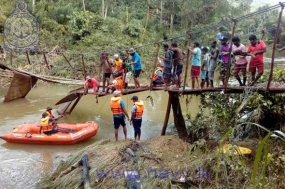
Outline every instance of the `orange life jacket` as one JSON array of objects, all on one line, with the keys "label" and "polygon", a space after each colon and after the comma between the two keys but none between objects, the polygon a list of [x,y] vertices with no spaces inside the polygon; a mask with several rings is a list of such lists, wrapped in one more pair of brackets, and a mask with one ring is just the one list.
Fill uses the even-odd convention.
[{"label": "orange life jacket", "polygon": [[124,83],[122,79],[122,77],[118,77],[114,79],[117,81],[117,84],[114,85],[115,89],[121,91],[123,91],[124,87]]},{"label": "orange life jacket", "polygon": [[137,119],[142,118],[144,109],[144,106],[143,101],[138,101],[134,104],[136,107],[136,111],[134,117],[135,118]]},{"label": "orange life jacket", "polygon": [[159,67],[159,69],[158,67],[154,74],[153,80],[156,81],[154,80],[159,80],[160,78],[157,73],[160,71],[163,73],[163,69]]},{"label": "orange life jacket", "polygon": [[113,114],[113,115],[124,114],[124,112],[120,104],[121,100],[121,97],[112,97],[111,100],[110,104],[111,110]]},{"label": "orange life jacket", "polygon": [[41,125],[40,123],[42,131],[45,132],[51,131],[53,129],[53,125],[49,124],[49,119],[51,119],[47,116],[46,118],[42,118],[41,121]]},{"label": "orange life jacket", "polygon": [[118,71],[118,73],[124,73],[123,65],[123,61],[120,59],[116,60],[114,60],[114,65],[115,63],[116,68]]}]

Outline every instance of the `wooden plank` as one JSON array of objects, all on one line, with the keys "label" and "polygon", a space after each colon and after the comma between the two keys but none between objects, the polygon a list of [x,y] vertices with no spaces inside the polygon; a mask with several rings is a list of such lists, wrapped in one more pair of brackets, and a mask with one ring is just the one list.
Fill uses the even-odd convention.
[{"label": "wooden plank", "polygon": [[171,107],[171,102],[172,94],[174,93],[169,92],[168,104],[167,105],[165,117],[162,130],[161,133],[162,137],[163,136],[166,134],[166,131],[169,119]]}]

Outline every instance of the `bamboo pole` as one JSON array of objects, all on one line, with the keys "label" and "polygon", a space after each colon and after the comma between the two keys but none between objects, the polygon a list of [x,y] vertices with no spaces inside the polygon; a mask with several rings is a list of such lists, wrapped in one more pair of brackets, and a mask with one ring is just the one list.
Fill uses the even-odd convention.
[{"label": "bamboo pole", "polygon": [[282,17],[284,7],[284,3],[279,2],[280,6],[281,6],[281,10],[279,16],[277,25],[275,35],[273,47],[271,59],[271,68],[268,82],[266,91],[268,92],[269,90],[273,74],[274,65],[275,55],[276,46],[278,37],[278,33],[280,28],[280,25]]},{"label": "bamboo pole", "polygon": [[62,53],[63,56],[66,61],[72,69],[74,69],[69,60],[65,55],[66,54]]},{"label": "bamboo pole", "polygon": [[26,54],[29,65],[31,65],[31,64],[28,51],[26,51]]},{"label": "bamboo pole", "polygon": [[188,48],[191,44],[192,39],[192,35],[189,31],[188,33],[189,37],[188,36],[187,51],[186,65],[184,79],[183,90],[184,92],[186,84],[188,69],[190,58],[190,50]]},{"label": "bamboo pole", "polygon": [[170,115],[171,106],[172,92],[168,92],[169,96],[167,107],[164,121],[163,126],[161,133],[162,136],[164,136],[166,132],[167,127]]},{"label": "bamboo pole", "polygon": [[10,65],[12,66],[13,55],[12,48],[10,51]]},{"label": "bamboo pole", "polygon": [[231,60],[232,46],[233,42],[232,44],[232,40],[234,36],[236,27],[237,21],[238,20],[234,19],[232,20],[234,24],[232,28],[232,31],[230,41],[230,46],[228,54],[227,70],[226,74],[226,78],[224,86],[224,92],[225,94],[227,89],[228,83],[230,72],[230,66]]},{"label": "bamboo pole", "polygon": [[155,60],[154,61],[152,75],[150,79],[150,90],[152,90],[153,86],[153,79],[157,65],[159,52],[160,47],[160,43],[156,43],[157,46]]},{"label": "bamboo pole", "polygon": [[46,55],[46,53],[44,49],[43,54],[44,60],[46,65],[49,70],[50,68],[50,67],[47,60]]},{"label": "bamboo pole", "polygon": [[84,56],[85,55],[81,54],[82,62],[83,70],[83,74],[85,81],[87,76],[86,73],[87,73],[84,60]]}]

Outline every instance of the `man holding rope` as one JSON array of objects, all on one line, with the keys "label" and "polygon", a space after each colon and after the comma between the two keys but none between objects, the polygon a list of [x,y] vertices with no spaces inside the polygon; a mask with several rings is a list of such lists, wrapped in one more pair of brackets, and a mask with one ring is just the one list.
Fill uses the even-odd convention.
[{"label": "man holding rope", "polygon": [[176,82],[176,87],[179,88],[180,88],[181,80],[181,76],[183,68],[183,61],[182,63],[183,58],[186,54],[182,49],[178,48],[178,44],[175,42],[174,41],[171,45],[171,46],[170,50],[173,51],[173,59],[174,69],[174,73],[177,77]]}]

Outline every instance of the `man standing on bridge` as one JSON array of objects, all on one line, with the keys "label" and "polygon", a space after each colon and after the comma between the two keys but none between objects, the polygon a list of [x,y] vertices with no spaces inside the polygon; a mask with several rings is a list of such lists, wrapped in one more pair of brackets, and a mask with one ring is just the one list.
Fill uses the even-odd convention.
[{"label": "man standing on bridge", "polygon": [[[264,54],[266,51],[266,44],[261,40],[257,40],[257,38],[254,34],[249,37],[250,43],[247,51],[247,55],[250,56],[251,56],[251,58],[249,66],[249,72],[251,72],[252,78],[251,82],[249,85],[249,86],[253,86],[258,80],[262,75],[264,71]],[[256,69],[258,72],[257,77],[256,74]]]},{"label": "man standing on bridge", "polygon": [[130,48],[128,51],[128,55],[129,53],[132,57],[130,65],[131,64],[133,65],[133,69],[134,77],[135,88],[140,88],[140,86],[139,79],[138,79],[142,70],[142,66],[141,59],[139,55],[135,50],[134,48]]}]

